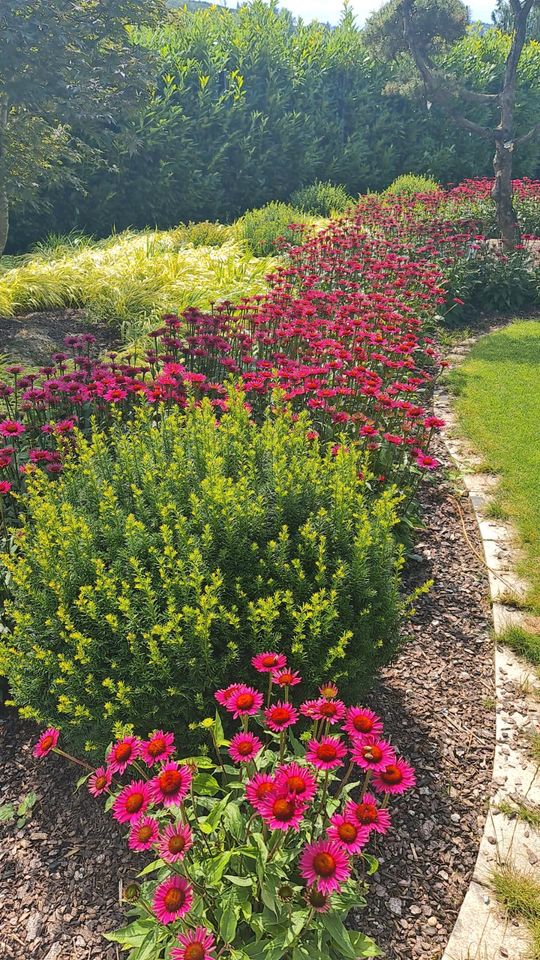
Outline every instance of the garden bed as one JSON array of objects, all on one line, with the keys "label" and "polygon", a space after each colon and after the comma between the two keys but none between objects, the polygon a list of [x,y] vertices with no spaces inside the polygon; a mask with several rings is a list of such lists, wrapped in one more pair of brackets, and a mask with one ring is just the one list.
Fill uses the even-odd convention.
[{"label": "garden bed", "polygon": [[[386,670],[370,701],[385,715],[389,732],[416,767],[419,787],[395,807],[395,829],[381,845],[381,867],[371,886],[367,914],[358,915],[358,926],[376,939],[390,960],[430,960],[441,955],[465,893],[476,858],[490,786],[494,738],[492,650],[486,576],[464,533],[454,494],[448,484],[423,495],[423,519],[426,526],[409,567],[411,587],[433,577],[435,583],[428,596],[417,602],[417,615],[409,628],[410,640],[394,666]],[[117,903],[119,876],[131,876],[142,860],[128,859],[120,830],[83,789],[72,797],[77,775],[56,757],[40,768],[39,779],[30,748],[36,730],[10,717],[0,726],[0,803],[24,797],[34,787],[39,797],[30,820],[20,831],[8,823],[0,828],[6,842],[0,855],[0,895],[7,920],[3,935],[6,960],[18,960],[26,951],[40,960],[111,960],[117,956],[115,947],[105,947],[99,934],[118,925],[122,913]],[[461,504],[470,540],[478,544],[475,523],[464,500]]]}]

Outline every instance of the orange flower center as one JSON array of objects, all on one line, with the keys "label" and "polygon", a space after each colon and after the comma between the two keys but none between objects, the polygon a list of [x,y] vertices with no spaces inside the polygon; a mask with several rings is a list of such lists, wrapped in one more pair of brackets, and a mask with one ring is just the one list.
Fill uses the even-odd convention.
[{"label": "orange flower center", "polygon": [[278,798],[273,805],[273,812],[276,819],[286,822],[294,818],[295,806],[293,802],[284,798]]},{"label": "orange flower center", "polygon": [[290,712],[284,707],[276,707],[272,712],[271,718],[273,722],[278,724],[286,722],[290,716]]},{"label": "orange flower center", "polygon": [[107,777],[104,775],[100,775],[95,779],[94,786],[96,789],[100,790],[104,789],[107,785]]},{"label": "orange flower center", "polygon": [[135,813],[140,810],[144,803],[144,794],[139,791],[133,793],[126,799],[126,808],[127,812],[131,814]]},{"label": "orange flower center", "polygon": [[148,743],[148,753],[154,758],[158,756],[163,753],[166,748],[165,742],[163,738],[157,738]]},{"label": "orange flower center", "polygon": [[362,754],[365,760],[377,763],[381,760],[383,755],[381,748],[374,744],[370,744],[363,747]]},{"label": "orange flower center", "polygon": [[158,780],[161,791],[165,794],[168,795],[174,794],[180,787],[183,779],[179,770],[166,770],[159,776]]},{"label": "orange flower center", "polygon": [[51,748],[53,744],[53,737],[49,735],[43,739],[41,743],[41,747],[43,750],[47,750]]},{"label": "orange flower center", "polygon": [[253,706],[254,702],[254,696],[250,693],[245,693],[239,695],[236,702],[238,709],[243,710],[249,709]]},{"label": "orange flower center", "polygon": [[362,824],[369,824],[375,822],[377,819],[377,809],[375,805],[370,803],[359,803],[356,807],[355,813],[358,821]]},{"label": "orange flower center", "polygon": [[276,664],[278,659],[275,655],[271,654],[263,657],[261,662],[264,667],[272,667]]},{"label": "orange flower center", "polygon": [[151,837],[153,832],[152,827],[148,825],[144,825],[139,829],[137,834],[139,841],[144,842],[148,841]]},{"label": "orange flower center", "polygon": [[259,800],[266,798],[273,790],[273,784],[269,782],[264,782],[259,784],[256,790],[256,795]]},{"label": "orange flower center", "polygon": [[185,948],[184,955],[185,960],[204,960],[205,954],[205,950],[201,943],[193,943]]},{"label": "orange flower center", "polygon": [[400,783],[403,778],[402,772],[397,765],[391,764],[383,771],[379,775],[381,779],[384,782],[390,785],[395,785]]},{"label": "orange flower center", "polygon": [[328,701],[320,706],[320,712],[323,716],[328,717],[332,717],[336,715],[337,709],[336,705],[330,701]]},{"label": "orange flower center", "polygon": [[293,679],[293,673],[284,673],[279,678],[279,685],[284,686],[290,685]]},{"label": "orange flower center", "polygon": [[314,857],[313,866],[316,873],[320,876],[325,877],[329,877],[333,875],[336,869],[336,862],[333,856],[327,852],[320,852]]},{"label": "orange flower center", "polygon": [[317,749],[317,758],[323,761],[328,762],[336,759],[337,755],[337,751],[336,747],[332,744],[321,744]]},{"label": "orange flower center", "polygon": [[358,835],[358,831],[354,824],[348,822],[344,822],[339,826],[337,831],[338,835],[343,842],[350,843],[355,841]]},{"label": "orange flower center", "polygon": [[287,778],[287,784],[291,792],[298,794],[305,792],[306,788],[306,782],[299,776],[294,776],[294,775]]},{"label": "orange flower center", "polygon": [[131,744],[127,743],[121,743],[116,747],[114,757],[115,755],[115,759],[121,762],[128,760],[132,752],[132,748]]},{"label": "orange flower center", "polygon": [[353,725],[356,730],[363,733],[369,733],[373,728],[373,721],[368,717],[364,715],[356,715],[353,719]]},{"label": "orange flower center", "polygon": [[253,745],[250,740],[245,740],[238,743],[237,748],[239,754],[243,756],[249,756],[253,751]]},{"label": "orange flower center", "polygon": [[170,853],[175,854],[179,853],[183,851],[186,845],[185,838],[181,835],[173,835],[169,840],[168,845],[168,849]]},{"label": "orange flower center", "polygon": [[185,894],[183,890],[176,887],[171,887],[167,892],[164,898],[164,906],[168,912],[173,913],[179,910],[183,905],[185,901]]}]

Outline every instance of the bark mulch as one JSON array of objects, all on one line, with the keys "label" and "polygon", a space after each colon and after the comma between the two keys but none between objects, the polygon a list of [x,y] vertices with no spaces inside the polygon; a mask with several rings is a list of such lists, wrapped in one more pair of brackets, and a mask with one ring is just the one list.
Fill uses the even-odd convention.
[{"label": "bark mulch", "polygon": [[36,312],[9,318],[0,316],[0,354],[7,356],[9,360],[37,366],[50,362],[51,353],[65,350],[64,339],[67,335],[91,333],[97,338],[97,349],[101,352],[110,349],[118,344],[118,330],[114,326],[91,321],[84,309],[65,308],[57,311]]},{"label": "bark mulch", "polygon": [[[416,616],[407,629],[408,641],[395,665],[386,670],[370,701],[382,715],[393,740],[417,768],[418,788],[393,806],[395,830],[379,844],[380,870],[372,880],[367,909],[356,916],[356,926],[375,938],[390,960],[438,960],[441,956],[469,882],[478,849],[490,786],[494,740],[493,662],[486,574],[465,538],[451,487],[444,485],[423,494],[424,528],[409,564],[409,587],[433,578],[430,594],[418,600]],[[117,950],[101,939],[101,933],[118,925],[123,918],[118,903],[119,877],[133,875],[136,861],[128,859],[121,832],[84,789],[73,793],[77,775],[58,757],[39,764],[30,756],[36,730],[10,716],[0,724],[0,804],[20,800],[33,789],[39,796],[28,822],[19,830],[13,823],[0,825],[0,956],[5,960],[114,960]],[[461,501],[469,536],[480,549],[474,521],[463,497]]]}]

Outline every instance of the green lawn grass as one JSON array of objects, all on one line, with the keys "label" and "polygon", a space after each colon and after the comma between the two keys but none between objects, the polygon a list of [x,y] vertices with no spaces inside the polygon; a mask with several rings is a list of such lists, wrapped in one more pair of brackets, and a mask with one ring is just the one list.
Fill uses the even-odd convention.
[{"label": "green lawn grass", "polygon": [[525,320],[516,322],[479,340],[462,366],[452,374],[451,381],[457,392],[456,409],[462,428],[484,459],[489,469],[500,475],[500,505],[514,523],[521,537],[527,558],[521,571],[531,584],[530,603],[535,612],[540,612],[540,320]]}]

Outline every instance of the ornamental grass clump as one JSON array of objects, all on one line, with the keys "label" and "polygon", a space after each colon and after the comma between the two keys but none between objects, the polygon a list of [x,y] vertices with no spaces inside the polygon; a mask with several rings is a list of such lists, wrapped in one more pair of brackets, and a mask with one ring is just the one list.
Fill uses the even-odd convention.
[{"label": "ornamental grass clump", "polygon": [[[373,711],[357,706],[347,707],[334,683],[325,683],[314,698],[295,704],[296,687],[302,682],[298,672],[289,668],[282,652],[268,651],[252,657],[252,666],[263,681],[261,689],[237,680],[214,694],[228,715],[231,737],[226,736],[219,712],[200,723],[208,735],[213,755],[179,759],[172,734],[157,728],[145,739],[126,735],[109,746],[103,765],[81,777],[93,796],[105,799],[105,808],[127,831],[127,845],[147,860],[136,881],[124,889],[124,899],[130,903],[128,926],[106,937],[129,952],[129,960],[212,960],[345,960],[380,955],[372,939],[344,925],[350,910],[365,907],[368,876],[378,870],[372,847],[392,828],[391,800],[416,785],[414,772],[384,735],[382,721]],[[59,729],[50,727],[40,736],[33,753],[40,758],[52,752],[69,757],[58,745]]]},{"label": "ornamental grass clump", "polygon": [[10,579],[11,598],[6,605],[6,631],[0,640],[0,672],[8,677],[12,698],[25,717],[63,726],[66,735],[91,749],[108,743],[118,725],[132,723],[142,732],[164,724],[185,734],[188,726],[204,716],[214,687],[230,682],[245,659],[271,644],[296,657],[309,686],[321,670],[358,690],[370,685],[378,669],[392,658],[398,647],[401,605],[398,593],[402,555],[393,534],[399,497],[392,485],[382,491],[367,471],[362,446],[321,444],[307,414],[294,415],[276,394],[261,425],[255,422],[243,395],[231,385],[220,410],[208,400],[172,412],[141,406],[130,425],[122,421],[88,439],[72,433],[62,473],[54,484],[37,468],[27,474],[27,509],[13,555],[3,557]]}]

